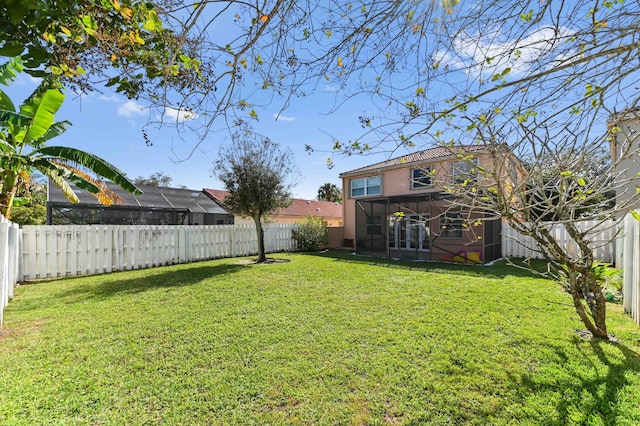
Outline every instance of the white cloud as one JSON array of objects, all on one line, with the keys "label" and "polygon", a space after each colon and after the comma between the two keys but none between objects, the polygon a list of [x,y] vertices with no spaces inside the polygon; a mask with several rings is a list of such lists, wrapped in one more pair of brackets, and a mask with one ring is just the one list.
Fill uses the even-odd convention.
[{"label": "white cloud", "polygon": [[289,122],[294,121],[297,119],[294,117],[290,117],[282,115],[278,113],[272,115],[276,121],[285,121]]},{"label": "white cloud", "polygon": [[525,37],[518,40],[506,40],[498,30],[481,34],[467,34],[463,33],[452,41],[453,51],[437,51],[433,58],[435,63],[439,62],[441,67],[447,66],[451,69],[460,69],[478,77],[485,77],[501,72],[507,68],[511,68],[511,74],[520,76],[529,72],[535,66],[539,66],[541,58],[546,57],[543,62],[550,63],[563,59],[562,53],[557,51],[559,46],[571,35],[571,30],[564,28],[542,27],[531,32]]},{"label": "white cloud", "polygon": [[123,99],[123,97],[115,94],[106,95],[102,94],[98,95],[98,99],[102,101],[113,102],[120,103]]},{"label": "white cloud", "polygon": [[131,100],[128,100],[118,108],[117,113],[119,115],[127,117],[131,117],[138,116],[146,114],[146,108]]},{"label": "white cloud", "polygon": [[186,122],[184,121],[194,120],[198,118],[198,114],[190,110],[179,108],[181,109],[177,109],[172,107],[165,107],[164,112],[164,117],[176,122],[181,123]]}]

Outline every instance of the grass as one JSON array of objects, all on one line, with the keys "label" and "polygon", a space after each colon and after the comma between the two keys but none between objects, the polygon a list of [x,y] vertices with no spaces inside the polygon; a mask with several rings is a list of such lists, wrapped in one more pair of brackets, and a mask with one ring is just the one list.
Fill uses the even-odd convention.
[{"label": "grass", "polygon": [[460,424],[640,424],[640,329],[615,305],[610,305],[609,329],[622,339],[616,343],[585,340],[575,334],[582,327],[568,297],[553,283],[500,263],[490,267],[387,262],[332,252],[321,255],[280,254],[281,264],[245,265],[230,259],[20,286],[5,313],[5,326],[0,331],[0,424],[205,424],[342,424],[369,425]]}]

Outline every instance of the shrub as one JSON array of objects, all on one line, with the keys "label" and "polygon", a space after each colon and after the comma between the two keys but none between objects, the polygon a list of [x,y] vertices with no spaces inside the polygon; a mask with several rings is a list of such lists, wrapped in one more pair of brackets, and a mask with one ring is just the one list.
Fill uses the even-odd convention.
[{"label": "shrub", "polygon": [[316,251],[325,247],[328,243],[328,233],[327,224],[321,217],[313,217],[309,215],[304,221],[296,223],[299,226],[292,231],[292,235],[296,243],[298,250],[303,251]]}]

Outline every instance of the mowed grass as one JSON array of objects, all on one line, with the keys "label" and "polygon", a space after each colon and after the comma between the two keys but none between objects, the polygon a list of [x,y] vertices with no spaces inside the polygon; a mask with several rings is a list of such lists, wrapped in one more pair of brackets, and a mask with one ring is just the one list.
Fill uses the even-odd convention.
[{"label": "mowed grass", "polygon": [[582,327],[567,295],[553,283],[504,264],[485,267],[393,262],[357,257],[338,251],[321,255],[281,254],[272,256],[284,262],[266,265],[249,265],[230,259],[82,278],[60,280],[21,286],[5,313],[5,326],[0,331],[0,424],[134,424],[226,425],[231,424],[365,425],[466,424],[640,424],[640,329],[615,305],[610,305],[609,328],[621,339],[619,343],[592,341],[575,335]]}]

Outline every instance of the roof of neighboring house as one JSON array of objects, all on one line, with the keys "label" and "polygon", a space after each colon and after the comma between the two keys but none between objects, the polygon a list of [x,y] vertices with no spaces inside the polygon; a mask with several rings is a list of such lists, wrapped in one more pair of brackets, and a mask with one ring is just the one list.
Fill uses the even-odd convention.
[{"label": "roof of neighboring house", "polygon": [[[127,208],[131,207],[140,208],[157,208],[183,210],[189,209],[195,213],[229,214],[226,210],[205,194],[201,190],[161,187],[150,185],[135,185],[144,192],[139,195],[134,195],[124,190],[114,183],[106,182],[107,187],[123,199],[124,205],[113,204],[114,208],[123,206]],[[57,186],[49,182],[48,189],[48,202],[59,205],[64,204],[72,205]],[[70,183],[72,189],[78,197],[80,204],[89,205],[100,205],[99,201],[88,192]]]},{"label": "roof of neighboring house", "polygon": [[392,168],[400,166],[405,166],[414,163],[421,163],[434,160],[457,156],[461,151],[466,153],[484,151],[488,148],[481,145],[459,145],[451,147],[440,146],[394,158],[356,169],[349,171],[340,174],[340,177],[357,174],[370,171],[379,171],[382,169]]},{"label": "roof of neighboring house", "polygon": [[[291,198],[292,202],[290,206],[278,211],[274,216],[305,217],[311,215],[326,218],[342,219],[342,206],[340,203],[324,201],[297,199]],[[204,188],[204,192],[210,196],[216,201],[223,205],[225,198],[229,195],[228,191]]]}]

